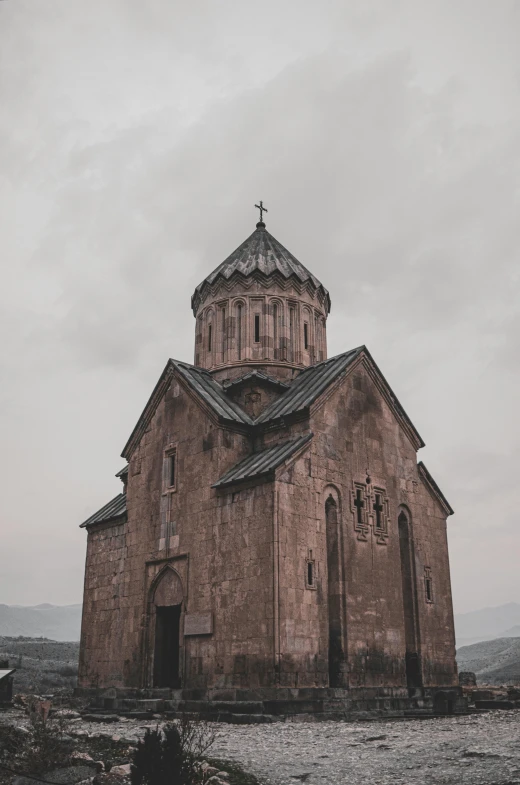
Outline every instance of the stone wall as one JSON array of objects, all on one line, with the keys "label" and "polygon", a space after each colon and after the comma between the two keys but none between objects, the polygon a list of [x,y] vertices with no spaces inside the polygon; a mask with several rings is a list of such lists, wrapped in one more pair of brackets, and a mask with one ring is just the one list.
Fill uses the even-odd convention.
[{"label": "stone wall", "polygon": [[[325,503],[330,494],[337,500],[344,585],[346,592],[345,646],[349,686],[406,686],[403,595],[397,522],[400,510],[406,510],[412,527],[417,643],[425,686],[456,685],[455,649],[446,529],[446,513],[421,478],[416,463],[416,448],[364,366],[359,364],[298,430],[309,429],[315,434],[308,450],[279,475],[276,486],[279,503],[280,547],[280,575],[281,683],[292,686],[323,685],[328,677],[327,561]],[[365,510],[374,503],[375,490],[380,490],[386,519],[384,530],[377,530],[373,508],[360,526],[353,500],[356,483],[366,487],[367,469],[371,482],[365,502]],[[316,589],[306,587],[306,567],[308,560],[315,560]],[[434,601],[427,601],[424,576],[430,577]]]},{"label": "stone wall", "polygon": [[[210,485],[252,449],[246,436],[219,428],[175,377],[131,460],[127,492],[128,522],[119,526],[93,527],[88,536],[80,686],[152,686],[153,614],[149,614],[153,582],[165,565],[173,566],[184,585],[183,621],[187,614],[213,614],[213,634],[184,638],[182,662],[185,683],[196,685],[273,681],[272,626],[272,484],[216,494]],[[174,492],[164,487],[164,461],[170,450],[176,450],[177,474]]]},{"label": "stone wall", "polygon": [[[183,588],[181,627],[181,668],[184,686],[192,688],[263,687],[321,687],[329,685],[329,595],[332,590],[342,650],[337,659],[336,685],[366,688],[406,686],[405,653],[410,647],[420,655],[424,686],[457,685],[445,511],[416,464],[417,437],[403,416],[397,416],[381,383],[376,381],[369,365],[362,361],[332,387],[305,420],[257,436],[256,449],[312,430],[314,437],[302,452],[276,471],[276,478],[217,491],[210,485],[253,449],[250,437],[221,427],[175,376],[130,462],[127,524],[95,526],[89,531],[80,677],[80,686],[149,687],[153,685],[154,593],[165,568],[173,569]],[[410,530],[414,596],[410,613],[416,626],[412,645],[405,635],[398,516],[403,510]],[[175,488],[168,488],[165,471],[169,455],[176,454]],[[328,572],[331,546],[339,559],[331,590]],[[330,496],[334,517],[326,525],[325,506]],[[358,491],[364,505],[360,521],[355,503]]]}]

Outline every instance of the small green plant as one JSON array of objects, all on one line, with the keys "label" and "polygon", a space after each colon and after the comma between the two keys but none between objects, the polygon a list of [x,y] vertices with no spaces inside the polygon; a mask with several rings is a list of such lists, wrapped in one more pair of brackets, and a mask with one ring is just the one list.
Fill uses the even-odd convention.
[{"label": "small green plant", "polygon": [[158,727],[154,730],[147,729],[143,740],[139,741],[131,768],[131,785],[193,785],[201,781],[202,775],[197,763],[213,743],[214,734],[206,723],[183,718],[178,722],[165,725],[161,731]]}]

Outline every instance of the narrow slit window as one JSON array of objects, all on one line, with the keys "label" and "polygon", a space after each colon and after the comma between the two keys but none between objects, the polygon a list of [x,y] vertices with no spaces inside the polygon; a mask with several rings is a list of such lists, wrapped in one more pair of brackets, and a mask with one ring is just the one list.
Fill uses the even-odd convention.
[{"label": "narrow slit window", "polygon": [[212,325],[210,324],[208,328],[208,351],[211,352],[212,350]]},{"label": "narrow slit window", "polygon": [[226,356],[227,341],[226,318],[226,309],[224,306],[221,311],[222,315],[222,345],[221,349],[222,357],[222,362],[225,362]]},{"label": "narrow slit window", "polygon": [[432,579],[430,576],[426,576],[428,577],[425,577],[425,585],[426,601],[430,603],[434,602],[433,601],[433,594]]},{"label": "narrow slit window", "polygon": [[313,562],[308,561],[310,562],[307,562],[307,582],[309,586],[313,586],[314,584],[314,567]]},{"label": "narrow slit window", "polygon": [[309,348],[308,323],[304,323],[304,348],[307,350]]},{"label": "narrow slit window", "polygon": [[176,478],[176,454],[175,453],[168,455],[168,485],[170,488],[175,486]]},{"label": "narrow slit window", "polygon": [[238,359],[241,359],[242,353],[242,304],[238,302],[236,310],[236,339],[237,355]]},{"label": "narrow slit window", "polygon": [[259,314],[255,314],[254,329],[254,338],[255,342],[260,342],[260,316]]}]

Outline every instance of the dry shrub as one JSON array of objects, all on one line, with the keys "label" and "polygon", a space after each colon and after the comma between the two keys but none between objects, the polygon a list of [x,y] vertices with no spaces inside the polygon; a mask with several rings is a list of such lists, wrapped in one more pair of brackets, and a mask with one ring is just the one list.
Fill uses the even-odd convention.
[{"label": "dry shrub", "polygon": [[154,730],[147,729],[144,739],[139,742],[135,752],[131,769],[131,785],[192,785],[201,781],[202,776],[201,771],[197,764],[214,742],[214,733],[208,724],[202,721],[183,718],[177,722],[165,725],[161,731],[158,727]]}]

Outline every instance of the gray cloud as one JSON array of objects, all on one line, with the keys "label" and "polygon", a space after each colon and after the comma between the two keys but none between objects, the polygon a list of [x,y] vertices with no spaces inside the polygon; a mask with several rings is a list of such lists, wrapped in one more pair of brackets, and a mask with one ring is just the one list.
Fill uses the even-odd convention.
[{"label": "gray cloud", "polygon": [[[330,354],[366,342],[427,443],[423,457],[458,513],[450,522],[455,607],[461,610],[515,599],[519,588],[516,563],[499,552],[518,548],[514,486],[518,468],[518,328],[519,59],[516,48],[517,5],[513,2],[386,2],[264,3],[261,13],[253,4],[194,2],[188,7],[164,0],[93,2],[88,8],[58,0],[50,8],[20,0],[0,6],[0,207],[6,223],[1,238],[2,407],[0,415],[5,442],[3,510],[7,540],[0,575],[6,602],[80,600],[84,542],[75,525],[117,490],[118,455],[168,356],[191,360],[194,330],[189,300],[194,286],[254,229],[253,203],[262,197],[269,207],[268,228],[331,289]],[[29,587],[16,566],[24,558],[34,578]],[[70,566],[62,575],[55,572],[59,556]]]}]

